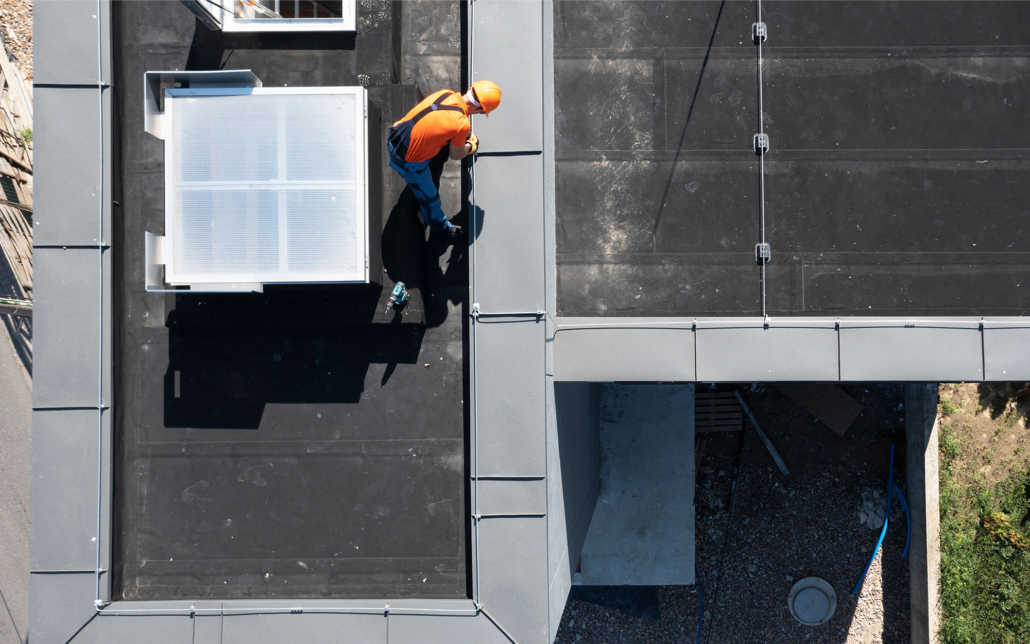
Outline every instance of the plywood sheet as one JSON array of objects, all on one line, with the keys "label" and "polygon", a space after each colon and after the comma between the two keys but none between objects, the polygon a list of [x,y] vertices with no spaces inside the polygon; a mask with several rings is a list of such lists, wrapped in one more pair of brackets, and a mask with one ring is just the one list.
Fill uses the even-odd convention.
[{"label": "plywood sheet", "polygon": [[800,407],[814,416],[838,435],[843,436],[846,431],[862,412],[864,406],[835,385],[781,385],[776,388]]}]

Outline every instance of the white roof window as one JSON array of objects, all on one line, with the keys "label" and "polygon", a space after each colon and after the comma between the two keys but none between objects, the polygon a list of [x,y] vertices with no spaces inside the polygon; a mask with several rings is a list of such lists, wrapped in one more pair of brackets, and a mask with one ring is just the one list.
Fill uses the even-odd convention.
[{"label": "white roof window", "polygon": [[211,28],[227,31],[356,31],[357,0],[185,0],[185,4]]},{"label": "white roof window", "polygon": [[366,164],[367,153],[366,90],[360,87],[299,88],[221,87],[195,82],[188,88],[164,88],[164,110],[157,128],[165,142],[165,236],[148,239],[148,264],[163,265],[163,280],[147,279],[150,290],[188,286],[191,290],[259,291],[269,283],[367,283],[369,279],[369,230]]}]

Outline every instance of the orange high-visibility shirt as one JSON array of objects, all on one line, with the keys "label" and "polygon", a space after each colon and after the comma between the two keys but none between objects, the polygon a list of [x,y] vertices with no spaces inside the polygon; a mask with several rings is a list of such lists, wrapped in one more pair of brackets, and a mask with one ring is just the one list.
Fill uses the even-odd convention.
[{"label": "orange high-visibility shirt", "polygon": [[[462,112],[447,110],[437,110],[426,115],[413,126],[405,160],[411,162],[419,162],[426,161],[436,156],[445,145],[450,144],[459,147],[464,145],[470,132],[470,123],[467,106],[459,94],[454,93],[442,101],[441,105],[453,105],[461,108]],[[406,116],[394,125],[411,119],[424,109],[429,106],[442,94],[449,92],[449,90],[442,90],[429,96],[409,111]]]}]

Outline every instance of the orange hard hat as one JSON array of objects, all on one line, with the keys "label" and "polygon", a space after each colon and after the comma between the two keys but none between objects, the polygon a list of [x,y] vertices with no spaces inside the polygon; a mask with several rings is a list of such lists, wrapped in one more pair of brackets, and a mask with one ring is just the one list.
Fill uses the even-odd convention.
[{"label": "orange hard hat", "polygon": [[495,83],[487,80],[473,82],[472,89],[476,98],[487,115],[499,106],[501,99],[501,91]]}]

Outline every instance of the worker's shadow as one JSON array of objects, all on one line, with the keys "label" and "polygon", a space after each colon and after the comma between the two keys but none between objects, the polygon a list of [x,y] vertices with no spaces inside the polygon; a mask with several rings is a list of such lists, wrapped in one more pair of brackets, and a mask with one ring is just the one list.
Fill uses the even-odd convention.
[{"label": "worker's shadow", "polygon": [[[468,292],[468,246],[475,239],[463,239],[452,243],[440,235],[430,233],[420,213],[418,203],[413,193],[393,170],[388,168],[391,179],[398,188],[403,186],[384,226],[382,237],[382,250],[383,264],[388,281],[384,286],[387,290],[398,282],[404,282],[413,296],[407,306],[411,311],[421,307],[427,327],[437,327],[443,324],[456,307],[465,308]],[[445,193],[458,188],[463,196],[467,194],[462,175],[444,177],[443,172],[449,157],[445,147],[431,162],[429,168],[434,185]],[[469,232],[469,218],[466,210],[462,208],[451,219],[452,223],[459,225]],[[483,210],[478,208],[475,227],[477,236],[482,229],[484,219]]]}]

